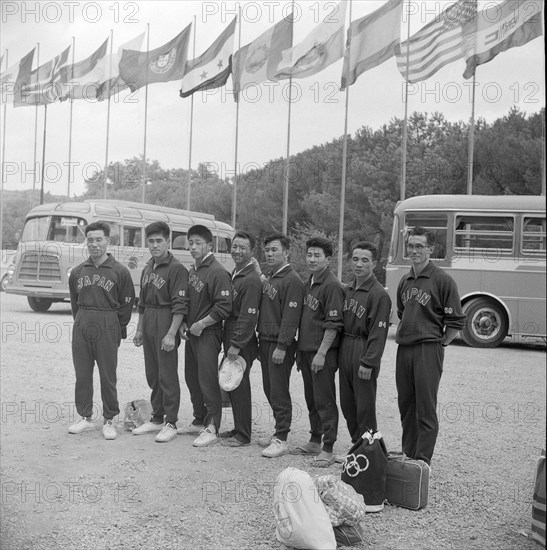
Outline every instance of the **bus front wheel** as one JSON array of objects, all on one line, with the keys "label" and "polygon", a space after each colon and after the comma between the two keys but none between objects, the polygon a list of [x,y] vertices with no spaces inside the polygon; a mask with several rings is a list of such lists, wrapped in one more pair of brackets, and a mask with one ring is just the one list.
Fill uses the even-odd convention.
[{"label": "bus front wheel", "polygon": [[467,316],[466,325],[462,332],[462,336],[465,342],[471,347],[492,348],[497,346],[506,338],[508,331],[508,321],[507,316],[501,305],[491,300],[484,298],[476,298],[464,304],[463,311]]},{"label": "bus front wheel", "polygon": [[53,299],[41,298],[27,297],[29,305],[33,311],[38,312],[44,312],[48,310],[51,306],[53,302]]}]

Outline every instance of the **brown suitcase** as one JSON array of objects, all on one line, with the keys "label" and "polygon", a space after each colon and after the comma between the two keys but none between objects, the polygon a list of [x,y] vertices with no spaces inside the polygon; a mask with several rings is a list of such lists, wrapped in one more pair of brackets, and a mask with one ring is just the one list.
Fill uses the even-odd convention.
[{"label": "brown suitcase", "polygon": [[402,453],[389,453],[386,469],[386,499],[388,503],[413,510],[418,510],[426,506],[428,501],[429,467],[425,461],[411,459]]}]

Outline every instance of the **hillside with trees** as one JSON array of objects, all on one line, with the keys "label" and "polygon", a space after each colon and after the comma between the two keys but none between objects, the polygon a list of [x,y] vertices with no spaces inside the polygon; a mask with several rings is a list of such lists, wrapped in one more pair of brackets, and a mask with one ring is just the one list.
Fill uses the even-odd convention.
[{"label": "hillside with trees", "polygon": [[[374,241],[386,256],[390,236],[393,210],[399,197],[403,120],[394,118],[376,131],[364,126],[348,139],[344,246],[347,250],[355,240],[364,238]],[[489,124],[482,119],[476,121],[473,194],[540,194],[544,154],[544,109],[528,116],[514,107],[507,115]],[[423,194],[466,193],[467,169],[468,123],[450,122],[440,113],[414,113],[409,117],[408,131],[406,198]],[[341,182],[342,138],[336,139],[294,155],[290,158],[289,232],[301,247],[307,235],[320,233],[336,240],[338,230]],[[251,170],[239,176],[237,199],[237,226],[260,236],[282,227],[283,186],[286,162],[281,158],[272,160],[260,170]],[[205,163],[192,171],[191,210],[213,213],[217,219],[230,223],[233,182],[229,179],[222,179]],[[155,161],[148,161],[146,169],[146,202],[186,209],[188,172],[184,169],[165,170]],[[141,201],[142,158],[113,162],[108,167],[107,198]],[[4,192],[3,243],[12,241],[16,230],[21,228],[29,200],[28,193]],[[103,197],[104,174],[100,170],[85,182],[86,191],[78,200]]]}]

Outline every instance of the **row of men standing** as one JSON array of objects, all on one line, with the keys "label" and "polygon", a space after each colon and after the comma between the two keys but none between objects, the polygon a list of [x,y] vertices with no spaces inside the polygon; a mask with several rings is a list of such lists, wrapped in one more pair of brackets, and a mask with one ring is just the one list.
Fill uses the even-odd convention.
[{"label": "row of men standing", "polygon": [[[293,415],[289,383],[294,361],[302,374],[310,422],[310,441],[292,451],[315,456],[316,466],[328,466],[335,461],[333,450],[338,431],[335,373],[340,370],[340,404],[353,442],[368,428],[376,429],[376,385],[388,331],[391,300],[372,272],[379,256],[374,244],[363,241],[354,245],[350,256],[354,279],[344,287],[328,267],[334,247],[326,238],[312,238],[306,243],[309,278],[304,284],[289,262],[289,239],[281,234],[271,234],[264,241],[264,253],[270,273],[264,277],[253,257],[255,238],[247,232],[235,232],[231,252],[236,267],[231,276],[212,254],[213,237],[209,229],[198,224],[188,230],[188,246],[195,263],[189,272],[169,251],[169,226],[157,221],[144,230],[151,256],[142,273],[135,346],[143,346],[147,381],[151,389],[152,418],[132,432],[136,435],[156,433],[156,442],[169,442],[179,433],[196,433],[193,445],[201,448],[221,440],[228,446],[250,445],[252,408],[249,375],[253,360],[260,358],[264,391],[273,412],[275,431],[271,437],[258,439],[264,457],[274,458],[289,453],[288,439]],[[403,432],[403,449],[407,455],[430,462],[438,430],[435,409],[445,347],[464,325],[455,284],[443,271],[429,263],[432,244],[428,232],[410,236],[412,270],[399,284],[397,309],[401,321],[397,337],[399,345],[413,350],[397,358],[397,385]],[[103,248],[103,261],[95,266],[93,237],[101,230],[108,241],[108,228],[97,229],[93,224],[86,229],[90,259],[73,270],[70,278],[71,300],[79,344],[72,346],[76,373],[76,407],[82,418],[68,429],[75,434],[91,428],[91,406],[88,389],[82,394],[82,387],[89,387],[89,364],[96,360],[101,374],[105,438],[114,439],[117,435],[111,419],[119,413],[112,360],[106,366],[103,355],[94,356],[94,341],[83,344],[89,331],[82,325],[82,312],[101,310],[96,294],[119,285],[118,335],[122,335],[131,315],[132,296],[126,279],[106,290],[109,284],[85,285],[85,281],[106,281],[99,272],[104,263],[114,261]],[[221,432],[222,395],[218,381],[218,357],[223,346],[228,361],[242,357],[247,365],[240,385],[229,394],[234,416],[234,429]],[[180,393],[178,373],[178,345],[185,339],[185,380],[190,392],[194,418],[189,426],[177,428]],[[109,345],[116,358],[120,336],[116,336]],[[427,288],[432,281],[444,288]],[[428,312],[415,311],[417,305]],[[427,369],[419,366],[426,359]]]}]

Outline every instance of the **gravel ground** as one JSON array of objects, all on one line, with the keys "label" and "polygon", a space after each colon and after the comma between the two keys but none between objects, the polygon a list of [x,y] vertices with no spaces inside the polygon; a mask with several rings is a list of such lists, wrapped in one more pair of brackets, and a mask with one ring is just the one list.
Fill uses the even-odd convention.
[{"label": "gravel ground", "polygon": [[[271,493],[278,473],[289,464],[314,474],[340,473],[339,464],[326,470],[313,468],[307,457],[287,456],[276,459],[263,459],[256,444],[236,450],[218,445],[203,449],[192,448],[192,436],[180,436],[165,446],[155,443],[152,436],[133,436],[120,427],[117,441],[103,441],[98,421],[96,432],[69,436],[67,428],[74,418],[73,391],[74,377],[70,351],[71,318],[67,304],[55,304],[47,314],[31,313],[23,297],[1,295],[2,313],[1,387],[2,417],[0,426],[2,506],[1,523],[1,547],[7,549],[237,549],[283,549],[275,538]],[[378,549],[540,548],[530,537],[531,502],[536,461],[545,442],[545,350],[539,347],[506,345],[494,350],[479,350],[456,344],[447,350],[439,398],[440,433],[432,465],[428,508],[416,512],[389,506],[381,513],[368,515],[363,524],[367,547]],[[397,409],[394,373],[396,347],[391,331],[384,356],[378,391],[379,422],[388,450],[400,450],[401,432]],[[120,347],[119,398],[122,406],[129,400],[148,397],[141,350],[126,342]],[[261,388],[260,367],[255,363],[251,374],[255,418],[254,437],[272,434],[273,420]],[[307,441],[309,429],[300,374],[295,370],[291,381],[294,403],[292,446]],[[182,404],[179,417],[185,424],[191,417],[189,398],[183,379],[183,353],[181,349]],[[343,453],[351,444],[342,418],[335,452]],[[231,427],[231,411],[225,408],[224,427]],[[99,386],[96,379],[96,399],[98,404]]]}]

